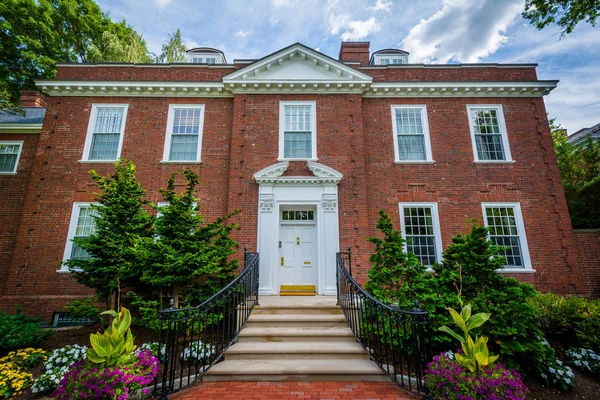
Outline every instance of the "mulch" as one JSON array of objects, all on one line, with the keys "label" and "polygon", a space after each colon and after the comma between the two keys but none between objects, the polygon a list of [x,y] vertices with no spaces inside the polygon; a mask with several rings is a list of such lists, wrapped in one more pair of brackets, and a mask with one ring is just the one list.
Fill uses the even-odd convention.
[{"label": "mulch", "polygon": [[600,399],[600,383],[595,379],[580,373],[574,370],[575,380],[575,386],[573,390],[568,392],[561,392],[543,385],[538,381],[525,377],[524,382],[530,391],[530,392],[527,396],[527,400],[595,400]]}]

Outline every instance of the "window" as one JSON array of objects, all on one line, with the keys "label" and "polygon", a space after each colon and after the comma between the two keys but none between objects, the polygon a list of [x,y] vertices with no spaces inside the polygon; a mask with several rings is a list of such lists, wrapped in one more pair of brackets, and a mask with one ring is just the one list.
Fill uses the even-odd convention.
[{"label": "window", "polygon": [[402,163],[419,162],[432,162],[432,156],[429,137],[429,131],[426,106],[421,105],[419,106],[392,106],[392,118],[394,134],[395,158],[396,162]]},{"label": "window", "polygon": [[[75,202],[73,206],[65,250],[63,260],[66,261],[72,259],[89,259],[90,257],[88,253],[73,242],[73,239],[89,237],[95,231],[95,224],[94,211],[91,206],[94,203],[85,203]],[[65,266],[62,270],[66,270]]]},{"label": "window", "polygon": [[404,62],[404,60],[400,58],[394,58],[396,59],[392,59],[392,64],[403,64]]},{"label": "window", "polygon": [[282,211],[282,220],[285,221],[314,221],[314,211]]},{"label": "window", "polygon": [[509,248],[502,254],[506,259],[505,269],[531,269],[528,247],[519,203],[483,203],[482,206],[485,226],[490,230],[489,237],[491,241],[500,246],[506,246]]},{"label": "window", "polygon": [[23,145],[23,141],[0,141],[0,174],[16,174],[17,169],[19,160]]},{"label": "window", "polygon": [[204,105],[170,105],[168,117],[163,162],[200,162],[200,157],[203,127]]},{"label": "window", "polygon": [[501,162],[512,161],[511,159],[502,107],[498,105],[491,106],[485,105],[483,106],[467,106],[469,117],[475,161],[484,162]]},{"label": "window", "polygon": [[415,254],[423,265],[429,266],[441,259],[442,247],[438,213],[437,207],[437,203],[400,203],[401,230],[406,240],[406,251]]},{"label": "window", "polygon": [[193,57],[192,60],[193,63],[202,63],[202,58],[200,57]]},{"label": "window", "polygon": [[316,114],[315,110],[316,106],[316,102],[280,102],[280,141],[279,160],[291,159],[307,160],[316,160]]},{"label": "window", "polygon": [[207,57],[206,59],[206,63],[211,64],[216,64],[216,58],[214,57]]},{"label": "window", "polygon": [[380,58],[380,64],[385,65],[391,64],[390,63],[390,59],[386,58],[387,59],[382,58],[381,60]]},{"label": "window", "polygon": [[120,156],[124,133],[128,105],[110,104],[94,104],[92,108],[83,156],[83,161],[113,162],[117,160]]}]

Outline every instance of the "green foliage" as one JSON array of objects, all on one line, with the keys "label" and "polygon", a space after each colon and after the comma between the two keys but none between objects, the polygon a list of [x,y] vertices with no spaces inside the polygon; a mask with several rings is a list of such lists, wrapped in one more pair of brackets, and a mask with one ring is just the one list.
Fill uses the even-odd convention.
[{"label": "green foliage", "polygon": [[130,330],[131,316],[129,311],[123,306],[118,314],[113,310],[106,311],[101,314],[107,314],[113,317],[112,324],[105,330],[103,334],[90,334],[90,338],[91,348],[88,348],[86,354],[88,360],[93,363],[98,364],[102,367],[112,367],[122,365],[128,362],[136,348],[134,344],[134,338]]},{"label": "green foliage", "polygon": [[149,62],[145,41],[124,21],[115,24],[107,14],[103,12],[93,0],[3,0],[0,4],[0,108],[17,107],[19,99],[19,91],[23,89],[35,89],[34,79],[54,78],[56,71],[55,63],[80,61]]},{"label": "green foliage", "polygon": [[158,311],[159,310],[166,307],[157,300],[147,300],[133,292],[127,292],[131,299],[130,304],[138,309],[138,316],[133,317],[132,324],[145,327],[157,331],[159,331],[161,327],[161,323]]},{"label": "green foliage", "polygon": [[92,205],[95,212],[95,230],[88,238],[75,238],[75,243],[90,255],[89,259],[70,259],[65,263],[73,273],[78,282],[94,289],[99,297],[111,299],[111,309],[117,309],[120,302],[120,285],[135,288],[140,286],[139,277],[140,264],[135,247],[142,238],[153,238],[152,227],[154,219],[143,207],[147,202],[143,199],[146,192],[140,185],[135,176],[136,169],[132,162],[127,160],[119,160],[115,165],[115,173],[107,177],[101,176],[94,171],[90,171],[92,178],[102,191],[98,198],[100,205]]},{"label": "green foliage", "polygon": [[178,195],[175,190],[175,183],[178,172],[174,173],[170,178],[166,188],[160,191],[169,205],[162,207],[157,207],[159,215],[155,223],[156,237],[141,239],[137,247],[137,254],[142,263],[140,281],[165,293],[172,293],[176,308],[181,300],[187,304],[200,302],[219,290],[232,279],[234,271],[238,268],[237,259],[230,260],[238,245],[230,236],[231,231],[237,228],[237,224],[226,224],[227,220],[237,212],[218,218],[214,222],[206,223],[196,204],[198,200],[194,195],[195,189],[199,182],[198,177],[193,171],[186,169],[184,173],[186,184],[186,190]]},{"label": "green foliage", "polygon": [[24,316],[20,310],[16,310],[16,314],[12,315],[0,312],[0,355],[5,354],[12,350],[33,347],[38,347],[43,344],[46,339],[51,335],[51,331],[45,331],[40,328],[40,321],[34,318]]},{"label": "green foliage", "polygon": [[550,123],[556,155],[573,227],[577,229],[589,229],[600,228],[600,207],[596,207],[600,200],[600,141],[594,141],[592,137],[588,137],[583,143],[573,144],[567,141],[566,131],[552,118]]},{"label": "green foliage", "polygon": [[183,45],[181,35],[180,28],[174,33],[169,35],[168,41],[162,45],[161,53],[156,59],[156,63],[178,63],[185,62],[186,52],[186,47]]},{"label": "green foliage", "polygon": [[462,366],[467,368],[469,371],[478,373],[482,371],[482,367],[486,367],[496,361],[499,356],[490,356],[487,344],[489,338],[484,336],[476,337],[475,342],[469,333],[470,331],[483,325],[490,318],[491,314],[487,313],[479,313],[471,316],[472,309],[470,304],[463,306],[460,314],[452,308],[447,308],[455,324],[463,331],[463,336],[457,333],[445,325],[439,328],[440,331],[447,333],[459,341],[463,350],[463,354],[457,353],[455,355],[456,361]]},{"label": "green foliage", "polygon": [[600,351],[600,317],[600,300],[588,300],[584,298],[572,296],[564,297],[549,293],[547,294],[540,294],[528,300],[535,310],[543,332],[549,340],[565,347],[577,346],[591,349],[595,351]]},{"label": "green foliage", "polygon": [[86,318],[93,322],[102,322],[101,311],[99,308],[95,307],[94,303],[95,299],[93,297],[89,297],[82,301],[75,300],[65,307],[69,312],[74,319],[82,319]]},{"label": "green foliage", "polygon": [[572,32],[578,23],[584,21],[594,26],[600,12],[600,1],[596,0],[526,0],[525,9],[522,14],[524,18],[529,20],[536,28],[541,29],[551,24],[557,24],[562,30],[561,32],[563,36]]}]

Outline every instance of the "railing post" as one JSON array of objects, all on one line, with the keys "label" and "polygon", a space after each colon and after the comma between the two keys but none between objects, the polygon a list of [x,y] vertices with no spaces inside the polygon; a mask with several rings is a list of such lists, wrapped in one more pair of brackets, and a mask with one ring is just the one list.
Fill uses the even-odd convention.
[{"label": "railing post", "polygon": [[247,247],[244,247],[244,262],[243,269],[245,270],[247,267],[247,249],[248,251]]},{"label": "railing post", "polygon": [[352,272],[352,264],[351,257],[352,255],[351,248],[349,245],[348,250],[348,257],[349,273],[351,277],[353,277]]},{"label": "railing post", "polygon": [[337,253],[336,254],[336,282],[337,296],[336,305],[340,305],[340,284],[339,279],[340,259],[341,257],[339,252]]}]

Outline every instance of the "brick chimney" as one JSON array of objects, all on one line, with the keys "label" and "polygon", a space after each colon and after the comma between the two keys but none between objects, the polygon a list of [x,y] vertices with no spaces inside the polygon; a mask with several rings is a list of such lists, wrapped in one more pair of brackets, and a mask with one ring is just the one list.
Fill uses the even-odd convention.
[{"label": "brick chimney", "polygon": [[342,42],[341,44],[339,56],[339,61],[359,61],[363,65],[368,65],[370,58],[370,42]]},{"label": "brick chimney", "polygon": [[34,90],[20,90],[20,103],[21,107],[46,107],[47,103],[47,99],[45,95],[38,91]]}]

